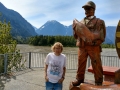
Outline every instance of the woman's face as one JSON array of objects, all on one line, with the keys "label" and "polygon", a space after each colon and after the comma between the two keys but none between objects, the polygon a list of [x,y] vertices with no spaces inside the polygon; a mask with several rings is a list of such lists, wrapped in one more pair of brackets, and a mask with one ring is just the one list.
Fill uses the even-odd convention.
[{"label": "woman's face", "polygon": [[61,55],[59,54],[63,51],[62,50],[60,46],[55,46],[54,49],[55,55]]},{"label": "woman's face", "polygon": [[94,12],[95,10],[91,7],[84,7],[86,17],[93,16],[94,16]]}]

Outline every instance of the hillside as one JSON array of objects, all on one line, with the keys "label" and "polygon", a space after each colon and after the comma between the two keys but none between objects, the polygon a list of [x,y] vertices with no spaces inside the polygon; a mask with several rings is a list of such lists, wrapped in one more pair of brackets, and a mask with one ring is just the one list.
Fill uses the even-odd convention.
[{"label": "hillside", "polygon": [[28,37],[33,36],[37,35],[37,34],[34,29],[32,25],[28,22],[17,12],[13,10],[9,9],[7,9],[0,1],[0,10],[1,16],[0,17],[0,21],[4,22],[5,19],[6,22],[10,22],[12,29],[11,28],[11,33],[13,37],[18,37],[18,36],[26,38],[24,37]]}]

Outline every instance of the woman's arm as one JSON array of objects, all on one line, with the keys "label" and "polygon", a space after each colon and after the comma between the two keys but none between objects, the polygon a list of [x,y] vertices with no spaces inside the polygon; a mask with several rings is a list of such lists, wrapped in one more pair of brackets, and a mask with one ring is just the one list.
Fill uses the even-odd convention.
[{"label": "woman's arm", "polygon": [[63,74],[61,78],[58,82],[61,83],[63,82],[65,78],[66,68],[67,67],[63,67]]},{"label": "woman's arm", "polygon": [[64,78],[65,79],[66,67],[63,67],[63,73],[62,78]]},{"label": "woman's arm", "polygon": [[47,72],[48,65],[45,65],[45,80],[48,81]]}]

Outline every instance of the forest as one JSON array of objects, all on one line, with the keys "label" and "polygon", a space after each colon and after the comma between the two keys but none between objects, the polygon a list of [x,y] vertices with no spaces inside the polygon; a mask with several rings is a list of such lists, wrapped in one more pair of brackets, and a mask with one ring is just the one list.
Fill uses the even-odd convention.
[{"label": "forest", "polygon": [[[50,46],[54,44],[56,42],[61,42],[62,43],[64,47],[75,47],[76,45],[76,39],[72,36],[48,36],[40,35],[38,36],[34,36],[29,38],[28,40],[28,44],[35,46]],[[113,44],[107,44],[103,43],[101,46],[104,48],[115,48],[115,45]]]}]

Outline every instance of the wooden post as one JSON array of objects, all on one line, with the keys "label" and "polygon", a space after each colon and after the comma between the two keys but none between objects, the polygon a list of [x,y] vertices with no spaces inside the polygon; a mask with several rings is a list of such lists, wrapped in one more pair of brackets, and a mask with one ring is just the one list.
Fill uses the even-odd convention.
[{"label": "wooden post", "polygon": [[115,78],[114,83],[116,84],[120,84],[120,69],[116,71],[115,72]]},{"label": "wooden post", "polygon": [[31,52],[29,52],[29,67],[31,70]]}]

